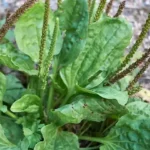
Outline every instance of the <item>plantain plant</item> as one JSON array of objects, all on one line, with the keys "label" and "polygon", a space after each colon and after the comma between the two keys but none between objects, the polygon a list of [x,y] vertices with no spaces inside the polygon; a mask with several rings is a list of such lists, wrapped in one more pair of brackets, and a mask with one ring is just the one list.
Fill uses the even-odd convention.
[{"label": "plantain plant", "polygon": [[[50,9],[50,0],[45,0],[45,3],[39,0],[28,0],[14,13],[9,15],[0,30],[0,64],[24,74],[27,80],[25,85],[15,76],[11,74],[8,75],[1,72],[0,76],[0,150],[100,150],[148,150],[150,146],[150,105],[134,95],[141,89],[138,80],[150,64],[150,48],[137,60],[133,62],[135,54],[150,28],[150,14],[144,25],[140,35],[128,54],[124,56],[125,50],[129,45],[133,34],[132,29],[132,25],[125,19],[120,17],[125,5],[124,0],[120,5],[115,15],[111,17],[109,13],[113,5],[113,0],[111,0],[107,5],[106,0],[102,0],[97,4],[95,0],[58,0],[58,8],[55,12]],[[16,43],[12,43],[6,34],[13,25]]]}]

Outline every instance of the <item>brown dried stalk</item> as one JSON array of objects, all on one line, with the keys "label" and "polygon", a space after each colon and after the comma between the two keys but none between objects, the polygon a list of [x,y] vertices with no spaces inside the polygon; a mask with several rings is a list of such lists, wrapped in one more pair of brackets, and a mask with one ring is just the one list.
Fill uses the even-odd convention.
[{"label": "brown dried stalk", "polygon": [[128,92],[128,93],[130,96],[135,94],[139,92],[142,88],[141,86],[136,86],[138,87],[134,87],[129,91]]},{"label": "brown dried stalk", "polygon": [[125,7],[126,1],[124,1],[120,3],[117,13],[113,16],[115,17],[119,17],[122,13]]},{"label": "brown dried stalk", "polygon": [[107,4],[106,11],[107,16],[108,15],[112,7],[114,0],[110,0],[111,1]]},{"label": "brown dried stalk", "polygon": [[141,77],[148,67],[150,63],[150,57],[145,63],[143,67],[135,77],[130,83],[128,87],[127,88],[128,91],[131,91],[134,86],[138,81]]},{"label": "brown dried stalk", "polygon": [[0,30],[0,42],[6,34],[7,32],[11,27],[23,13],[29,8],[33,6],[33,4],[38,0],[28,0],[28,1],[24,3],[21,7],[17,9],[15,13],[10,16],[6,21],[6,22],[2,27]]},{"label": "brown dried stalk", "polygon": [[144,53],[142,57],[135,62],[131,64],[128,68],[119,73],[111,79],[110,79],[109,83],[113,84],[114,83],[123,78],[124,77],[134,69],[136,68],[141,64],[149,57],[150,53],[150,49],[148,49],[148,50],[145,54]]},{"label": "brown dried stalk", "polygon": [[124,61],[122,63],[120,67],[117,71],[118,72],[120,72],[125,66],[126,68],[126,66],[130,61],[141,44],[150,28],[150,14],[149,14],[145,24],[144,25],[140,34],[138,38],[135,43],[131,49],[129,53],[126,57]]},{"label": "brown dried stalk", "polygon": [[8,20],[11,15],[10,10],[7,10],[6,16],[6,20]]}]

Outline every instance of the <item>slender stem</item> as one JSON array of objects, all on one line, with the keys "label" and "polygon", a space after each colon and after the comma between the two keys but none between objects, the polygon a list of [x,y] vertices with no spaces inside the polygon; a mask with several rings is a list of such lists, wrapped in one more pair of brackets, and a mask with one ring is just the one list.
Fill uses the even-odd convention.
[{"label": "slender stem", "polygon": [[[41,120],[43,120],[45,117],[44,113],[43,104],[44,94],[44,90],[42,93],[41,91],[41,95],[40,108],[39,108]],[[45,120],[46,120],[47,119],[45,119]]]},{"label": "slender stem", "polygon": [[88,122],[86,120],[82,125],[80,129],[81,132],[83,129],[84,129]]},{"label": "slender stem", "polygon": [[110,143],[105,139],[100,137],[96,137],[82,136],[78,136],[79,139],[82,140],[94,142],[105,144],[106,144]]},{"label": "slender stem", "polygon": [[[54,92],[54,87],[53,82],[51,82],[51,86],[49,92],[48,104],[47,109],[47,114],[49,110],[53,107],[53,104],[54,100],[53,102]],[[53,78],[54,82],[56,79],[57,74],[58,70],[59,62],[59,58],[58,60],[55,56],[54,59],[54,64],[53,71],[54,69]]]},{"label": "slender stem", "polygon": [[57,102],[55,102],[55,104],[53,106],[54,108],[59,105],[60,105],[60,103],[62,100],[64,96],[64,94],[62,95],[58,98]]},{"label": "slender stem", "polygon": [[84,148],[80,148],[80,150],[90,150],[99,149],[100,146],[96,146],[94,147]]},{"label": "slender stem", "polygon": [[99,132],[101,133],[104,129],[105,123],[107,122],[103,121],[101,124]]},{"label": "slender stem", "polygon": [[90,124],[85,128],[86,129],[82,131],[80,135],[83,135],[91,126],[91,124]]},{"label": "slender stem", "polygon": [[94,137],[83,136],[79,136],[79,139],[82,140],[94,142],[103,143],[105,142],[100,138]]},{"label": "slender stem", "polygon": [[54,53],[56,46],[57,37],[59,28],[59,18],[56,18],[55,25],[52,38],[50,48],[48,54],[46,58],[45,62],[44,66],[45,64],[43,79],[42,84],[42,88],[45,89],[47,84],[47,78],[49,73],[49,69],[51,64],[51,62],[53,58]]},{"label": "slender stem", "polygon": [[106,128],[104,130],[102,134],[105,134],[106,132],[107,131],[117,123],[115,122],[114,122],[111,124]]},{"label": "slender stem", "polygon": [[52,82],[51,85],[49,92],[48,104],[47,109],[47,115],[48,113],[52,107],[53,98],[54,94],[54,87]]},{"label": "slender stem", "polygon": [[8,116],[16,120],[19,118],[14,114],[8,110],[7,112],[2,112],[4,113]]},{"label": "slender stem", "polygon": [[61,105],[62,106],[66,104],[67,104],[67,103],[69,99],[72,95],[72,94],[73,93],[69,92],[68,93],[64,99]]},{"label": "slender stem", "polygon": [[96,3],[96,0],[93,0],[90,7],[89,12],[89,23],[93,22],[92,21],[92,17]]},{"label": "slender stem", "polygon": [[89,11],[91,6],[92,0],[88,0],[88,9]]}]

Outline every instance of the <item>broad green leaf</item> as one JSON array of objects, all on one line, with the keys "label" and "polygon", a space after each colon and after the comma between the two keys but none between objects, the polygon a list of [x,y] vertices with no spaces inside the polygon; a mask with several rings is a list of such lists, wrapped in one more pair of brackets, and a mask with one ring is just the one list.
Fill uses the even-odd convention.
[{"label": "broad green leaf", "polygon": [[2,125],[5,135],[9,141],[15,144],[16,144],[20,143],[18,142],[23,139],[23,132],[21,126],[15,123],[14,120],[11,119],[7,117],[0,116],[0,124]]},{"label": "broad green leaf", "polygon": [[104,144],[101,148],[100,146],[100,150],[138,150],[148,150],[150,146],[150,120],[149,116],[144,115],[140,115],[128,114],[120,118],[118,122],[115,126],[105,138],[100,139],[100,142]]},{"label": "broad green leaf", "polygon": [[25,55],[26,54],[21,53],[15,49],[15,48],[12,44],[8,42],[3,42],[5,43],[0,44],[0,64],[4,65],[12,69],[24,72],[30,75],[35,75],[37,74],[37,70],[34,69],[34,63],[29,56]]},{"label": "broad green leaf", "polygon": [[39,130],[39,123],[36,119],[35,122],[33,118],[31,124],[30,122],[29,124],[30,120],[25,120],[28,122],[24,124],[23,122],[23,129],[24,135],[27,140],[29,144],[30,149],[31,148],[34,148],[37,143],[41,141],[42,138],[41,135],[40,131],[41,127]]},{"label": "broad green leaf", "polygon": [[[31,57],[35,62],[38,62],[39,58],[39,52],[41,39],[43,23],[44,11],[44,3],[38,2],[40,3],[37,3],[31,8],[23,14],[17,22],[15,28],[15,33],[17,44],[20,50]],[[54,27],[54,19],[53,12],[50,12],[49,22],[46,46],[44,57],[47,54],[50,46],[52,36]],[[58,40],[56,44],[56,47],[55,54],[58,54],[61,48],[62,44],[62,39],[60,35],[59,34]]]},{"label": "broad green leaf", "polygon": [[0,110],[1,112],[6,113],[8,110],[6,105],[1,105]]},{"label": "broad green leaf", "polygon": [[89,28],[89,37],[85,48],[87,52],[83,61],[81,64],[82,67],[80,69],[77,78],[79,81],[80,85],[87,85],[90,78],[91,78],[98,72],[106,72],[106,77],[107,77],[114,72],[117,68],[116,68],[121,62],[121,58],[122,58],[124,54],[124,50],[128,45],[130,42],[132,36],[132,32],[131,27],[125,20],[121,19],[118,19],[106,18],[100,22],[92,24]]},{"label": "broad green leaf", "polygon": [[21,112],[34,113],[39,111],[40,103],[40,98],[38,96],[30,94],[27,94],[25,95],[18,100],[13,103],[11,107],[11,111],[16,112]]},{"label": "broad green leaf", "polygon": [[31,133],[30,135],[26,136],[26,138],[28,142],[29,148],[34,148],[37,143],[41,141],[42,138],[40,133]]},{"label": "broad green leaf", "polygon": [[42,130],[41,130],[44,140],[43,142],[39,142],[35,147],[34,150],[54,150],[55,140],[56,142],[57,134],[58,130],[56,129],[58,129],[56,125],[55,124],[51,124],[49,125],[48,125],[42,128]]},{"label": "broad green leaf", "polygon": [[79,150],[79,147],[78,138],[75,134],[67,132],[61,131],[59,131],[58,127],[57,127],[53,124],[49,124],[51,125],[48,125],[42,128],[42,132],[44,139],[44,141],[39,143],[36,145],[34,150]]},{"label": "broad green leaf", "polygon": [[4,74],[0,72],[0,108],[1,108],[4,94],[6,89],[6,78]]},{"label": "broad green leaf", "polygon": [[61,51],[60,56],[61,65],[67,64],[71,62],[76,59],[78,55],[83,49],[85,45],[88,29],[88,10],[87,1],[85,0],[66,0],[62,2],[62,4],[56,13],[56,16],[60,18],[60,29],[65,32],[65,34],[63,46]]},{"label": "broad green leaf", "polygon": [[126,107],[130,113],[142,115],[142,114],[148,116],[150,116],[150,104],[143,101],[137,100],[134,102],[129,103]]},{"label": "broad green leaf", "polygon": [[114,89],[116,88],[110,87],[103,87],[99,88],[95,88],[90,90],[92,91],[98,95],[106,99],[110,99],[109,100],[113,99],[117,100],[120,105],[125,105],[128,101],[129,95],[128,97],[128,92],[121,91]]},{"label": "broad green leaf", "polygon": [[37,143],[41,141],[42,137],[41,136],[41,130],[40,132],[41,128],[45,125],[39,123],[42,121],[38,120],[39,118],[39,114],[37,114],[31,113],[26,115],[22,117],[20,117],[17,121],[17,123],[22,125],[23,127],[23,131],[24,137],[23,141],[21,141],[20,145],[21,147],[23,143],[23,146],[25,143],[25,146],[30,148],[33,149]]},{"label": "broad green leaf", "polygon": [[128,101],[129,95],[128,97],[128,92],[120,91],[112,87],[98,87],[88,90],[84,88],[82,88],[78,86],[77,87],[77,88],[80,92],[92,94],[100,96],[102,98],[110,100],[115,100],[113,99],[117,100],[120,105],[125,105]]},{"label": "broad green leaf", "polygon": [[20,149],[18,150],[29,150],[29,143],[27,139],[25,137],[18,145],[18,146]]},{"label": "broad green leaf", "polygon": [[58,132],[56,141],[55,145],[55,149],[53,150],[63,150],[61,149],[70,150],[79,150],[79,146],[78,137],[74,134],[69,132],[65,132],[61,131],[63,132]]},{"label": "broad green leaf", "polygon": [[118,104],[116,100],[111,101],[109,100],[105,100],[101,98],[96,98],[85,96],[80,96],[76,98],[75,98],[73,103],[63,106],[50,112],[50,118],[59,124],[62,125],[69,123],[73,123],[77,124],[84,120],[99,122],[103,121],[108,117],[118,117],[118,115],[121,115],[125,113],[126,111],[126,109],[122,106]]},{"label": "broad green leaf", "polygon": [[16,76],[11,75],[7,75],[6,78],[6,89],[3,100],[5,102],[8,104],[12,104],[13,102],[21,97],[23,92],[25,91],[25,89],[21,83],[20,80],[15,77]]},{"label": "broad green leaf", "polygon": [[[105,80],[116,70],[118,66],[121,62],[121,58],[122,58],[124,54],[124,50],[128,45],[130,41],[132,33],[131,29],[131,25],[126,22],[125,20],[117,18],[112,18],[106,17],[108,18],[105,18],[99,22],[94,23],[89,26],[89,29],[87,42],[85,48],[79,55],[77,59],[71,64],[61,70],[60,74],[62,79],[66,85],[69,93],[71,89],[73,91],[76,84],[80,85],[81,87],[85,87],[92,88],[99,85],[100,84]],[[89,84],[92,82],[92,85]]]},{"label": "broad green leaf", "polygon": [[4,131],[1,125],[0,126],[0,150],[18,150],[20,149],[16,149],[18,148],[8,140],[4,133]]}]

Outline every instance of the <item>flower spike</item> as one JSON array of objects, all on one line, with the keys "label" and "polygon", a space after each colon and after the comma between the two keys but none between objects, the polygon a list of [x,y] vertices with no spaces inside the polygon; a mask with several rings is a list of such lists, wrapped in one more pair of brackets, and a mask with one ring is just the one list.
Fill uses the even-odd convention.
[{"label": "flower spike", "polygon": [[117,13],[113,16],[115,17],[119,17],[122,13],[125,7],[126,1],[122,1],[124,2],[120,3]]},{"label": "flower spike", "polygon": [[143,67],[135,77],[130,83],[127,89],[128,91],[132,90],[132,89],[134,86],[138,81],[141,77],[148,67],[150,63],[150,57],[145,63]]},{"label": "flower spike", "polygon": [[28,0],[28,1],[24,3],[21,7],[16,10],[14,14],[13,14],[7,19],[5,24],[4,24],[0,30],[0,42],[6,34],[7,32],[15,22],[19,19],[21,15],[25,13],[26,9],[27,10],[34,5],[34,3],[38,0]]},{"label": "flower spike", "polygon": [[45,0],[45,9],[44,18],[42,31],[41,42],[39,54],[39,75],[40,77],[40,72],[42,68],[42,64],[44,52],[45,47],[46,43],[46,39],[48,28],[48,23],[49,19],[50,7],[49,9],[50,5],[50,0]]},{"label": "flower spike", "polygon": [[148,50],[145,54],[144,53],[142,57],[135,62],[131,64],[128,68],[119,73],[111,79],[110,79],[109,83],[113,84],[114,83],[118,81],[124,77],[128,74],[134,69],[136,68],[141,64],[149,57],[150,53],[150,49],[148,49]]},{"label": "flower spike", "polygon": [[97,10],[94,18],[94,22],[98,21],[102,14],[105,7],[106,3],[107,0],[101,0],[101,2],[100,2]]},{"label": "flower spike", "polygon": [[108,15],[112,7],[114,0],[110,0],[111,1],[107,4],[106,11],[107,16]]},{"label": "flower spike", "polygon": [[121,71],[125,66],[126,68],[126,66],[132,58],[139,47],[145,37],[147,33],[150,28],[150,15],[149,13],[148,19],[146,21],[145,25],[143,27],[142,31],[139,36],[136,42],[133,46],[130,52],[129,53],[126,57],[122,64],[118,70],[118,72]]},{"label": "flower spike", "polygon": [[94,9],[96,4],[96,0],[92,0],[92,1],[89,12],[89,20],[90,24],[92,21],[92,17]]},{"label": "flower spike", "polygon": [[59,26],[59,20],[60,19],[56,18],[55,27],[54,28],[53,35],[50,47],[47,58],[46,57],[45,64],[45,68],[43,80],[43,85],[42,89],[45,90],[47,82],[47,79],[49,71],[49,67],[50,67],[54,52],[56,45],[57,38]]},{"label": "flower spike", "polygon": [[130,96],[135,94],[139,92],[142,88],[141,86],[138,86],[133,88],[129,91],[128,92],[128,93]]}]

